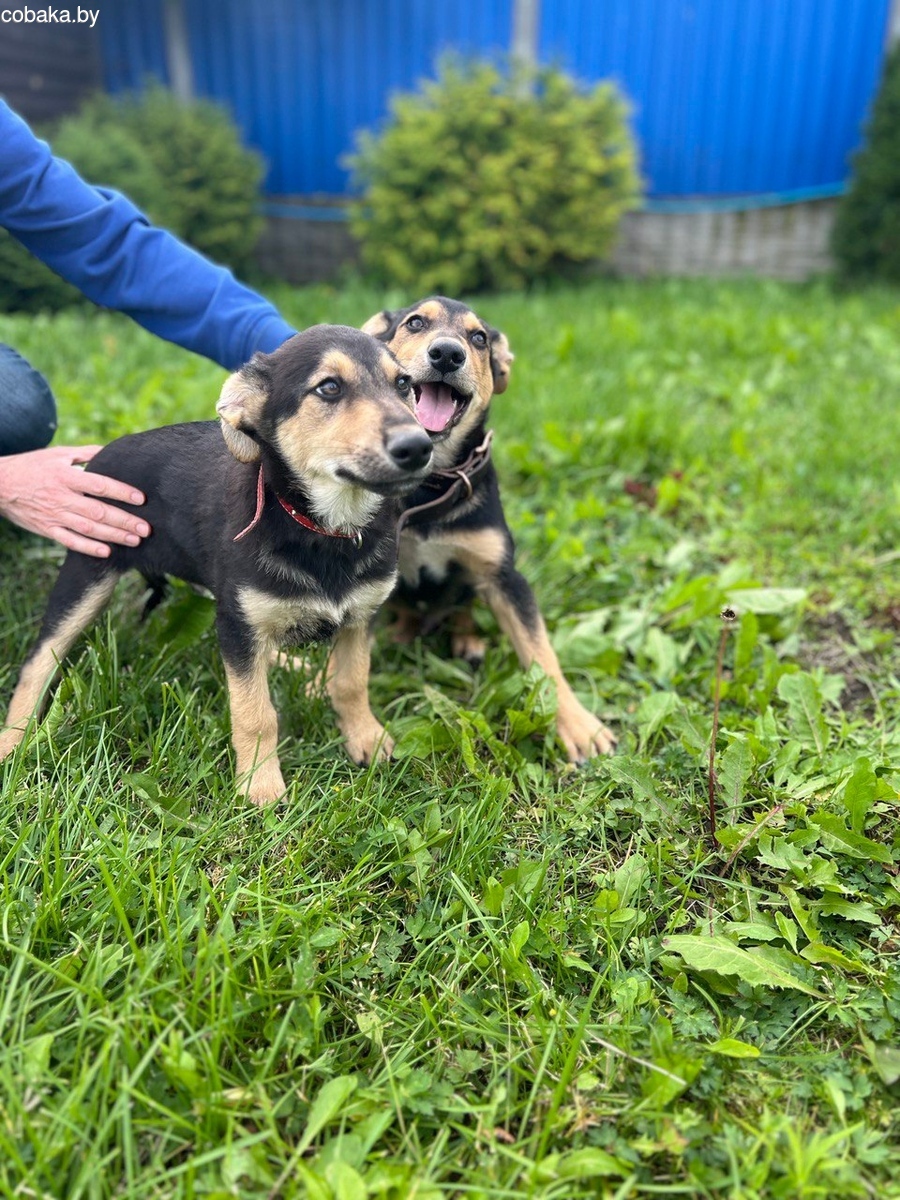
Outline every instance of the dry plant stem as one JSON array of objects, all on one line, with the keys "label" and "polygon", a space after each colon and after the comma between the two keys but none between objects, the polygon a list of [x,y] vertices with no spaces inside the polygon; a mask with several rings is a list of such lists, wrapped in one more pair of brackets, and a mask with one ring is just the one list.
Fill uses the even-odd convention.
[{"label": "dry plant stem", "polygon": [[[718,731],[721,684],[725,649],[728,632],[728,624],[722,626],[718,651],[715,677],[713,719],[709,750],[708,785],[708,805],[709,833],[714,849],[716,834],[716,798],[718,783],[715,767],[715,755]],[[723,612],[723,619],[733,619],[733,617],[726,618]]]}]

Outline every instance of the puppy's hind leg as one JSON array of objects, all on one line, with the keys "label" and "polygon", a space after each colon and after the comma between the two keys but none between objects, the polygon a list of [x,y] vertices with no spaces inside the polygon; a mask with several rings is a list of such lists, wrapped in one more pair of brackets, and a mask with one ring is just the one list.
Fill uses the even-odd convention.
[{"label": "puppy's hind leg", "polygon": [[50,596],[39,636],[24,665],[12,697],[4,728],[0,734],[0,762],[23,741],[30,719],[38,717],[46,691],[57,672],[58,667],[77,638],[100,613],[109,601],[120,575],[101,562],[70,551],[65,561]]}]

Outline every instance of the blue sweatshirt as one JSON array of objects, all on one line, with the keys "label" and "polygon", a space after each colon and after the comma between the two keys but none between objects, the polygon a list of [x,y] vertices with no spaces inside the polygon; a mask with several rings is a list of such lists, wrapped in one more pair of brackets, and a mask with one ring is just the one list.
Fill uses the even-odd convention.
[{"label": "blue sweatshirt", "polygon": [[41,260],[97,304],[123,312],[152,333],[233,369],[248,360],[256,350],[271,352],[295,332],[270,304],[235,279],[229,270],[217,266],[164,230],[153,226],[127,198],[113,191],[88,185],[66,161],[53,157],[47,143],[37,139],[24,121],[0,99],[0,224]]}]

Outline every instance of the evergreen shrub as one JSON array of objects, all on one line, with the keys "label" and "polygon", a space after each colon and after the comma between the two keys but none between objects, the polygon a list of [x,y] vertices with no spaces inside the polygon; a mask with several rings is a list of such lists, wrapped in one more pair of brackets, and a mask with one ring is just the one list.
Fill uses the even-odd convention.
[{"label": "evergreen shrub", "polygon": [[491,64],[446,62],[435,81],[426,81],[420,93],[399,96],[392,102],[392,118],[380,134],[363,133],[350,163],[362,193],[351,206],[351,228],[360,240],[364,264],[378,280],[418,292],[437,291],[453,294],[489,289],[518,288],[608,256],[621,215],[638,202],[640,191],[634,142],[627,125],[625,102],[609,82],[585,90],[557,69],[543,69],[531,75],[504,75]]},{"label": "evergreen shrub", "polygon": [[886,58],[882,80],[874,101],[863,147],[854,157],[854,177],[839,206],[832,239],[832,247],[840,276],[849,282],[877,279],[900,284],[900,44]]},{"label": "evergreen shrub", "polygon": [[[258,155],[242,146],[237,130],[224,110],[207,101],[182,102],[160,86],[151,86],[146,92],[120,98],[98,95],[88,100],[77,114],[64,119],[49,136],[54,153],[67,160],[92,184],[112,188],[128,196],[152,222],[165,227],[215,261],[230,267],[240,274],[246,272],[262,223],[257,211],[262,165]],[[22,248],[16,240],[0,230],[0,311],[58,309],[79,301],[80,294]]]}]

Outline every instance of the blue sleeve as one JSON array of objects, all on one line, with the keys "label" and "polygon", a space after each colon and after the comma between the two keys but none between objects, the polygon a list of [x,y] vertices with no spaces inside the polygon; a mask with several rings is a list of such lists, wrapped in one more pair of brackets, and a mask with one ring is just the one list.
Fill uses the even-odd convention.
[{"label": "blue sleeve", "polygon": [[0,101],[0,223],[30,251],[97,304],[121,311],[155,334],[232,369],[247,361],[257,349],[269,353],[295,332],[271,304],[165,230],[153,226],[127,198],[115,192],[89,186],[68,163],[53,156],[47,144],[34,136],[25,122]]}]

